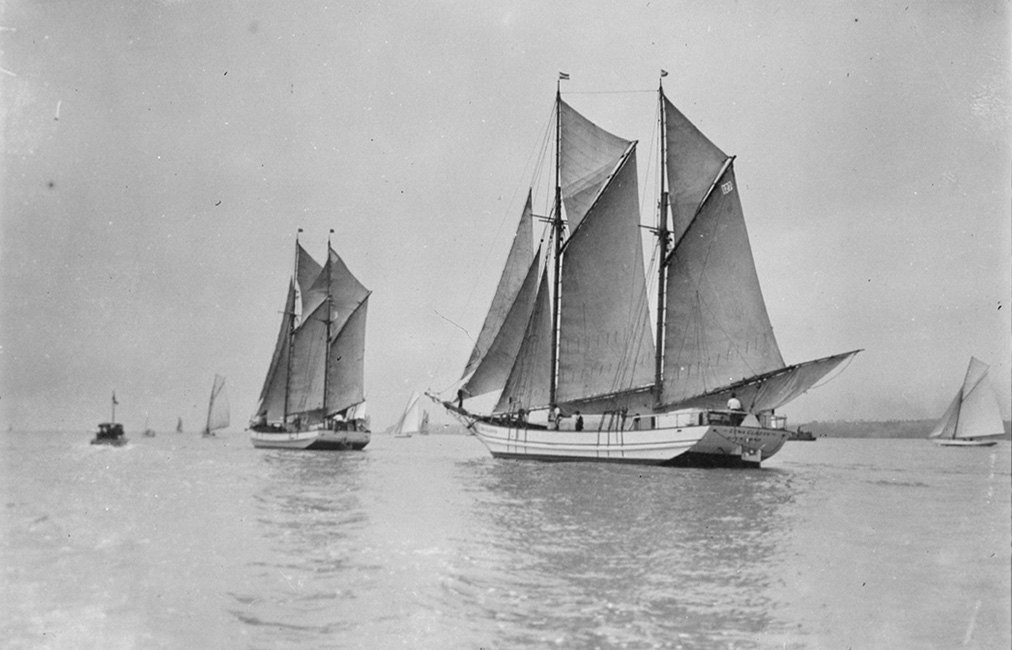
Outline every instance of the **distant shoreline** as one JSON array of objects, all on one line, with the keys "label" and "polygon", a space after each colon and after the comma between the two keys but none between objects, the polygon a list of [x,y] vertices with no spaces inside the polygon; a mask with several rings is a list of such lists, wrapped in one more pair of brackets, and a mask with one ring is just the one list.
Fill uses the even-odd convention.
[{"label": "distant shoreline", "polygon": [[[927,438],[938,419],[929,420],[843,421],[813,421],[799,425],[803,430],[810,431],[815,437],[840,438]],[[1003,439],[1011,439],[1012,423],[1004,420],[1005,435]]]}]

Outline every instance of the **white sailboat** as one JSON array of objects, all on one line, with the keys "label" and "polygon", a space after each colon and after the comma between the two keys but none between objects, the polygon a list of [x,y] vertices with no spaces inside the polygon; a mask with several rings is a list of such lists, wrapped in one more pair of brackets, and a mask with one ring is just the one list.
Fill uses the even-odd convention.
[{"label": "white sailboat", "polygon": [[[296,238],[294,275],[290,283],[280,331],[255,415],[250,424],[250,437],[254,447],[267,448],[329,450],[363,449],[370,440],[364,392],[364,361],[366,317],[370,292],[351,273],[328,241],[328,257],[322,266],[306,253]],[[301,310],[296,312],[297,295]]]},{"label": "white sailboat", "polygon": [[228,427],[230,423],[230,411],[228,398],[225,388],[225,378],[220,375],[216,374],[214,380],[210,397],[206,424],[201,435],[205,437],[210,437],[215,436],[215,431]]},{"label": "white sailboat", "polygon": [[[532,244],[534,212],[530,193],[492,303],[464,373],[456,403],[442,402],[470,428],[495,457],[547,460],[578,460],[682,465],[755,466],[777,452],[786,441],[785,418],[773,415],[775,409],[797,397],[858,350],[791,366],[785,365],[768,318],[746,230],[732,162],[672,105],[659,87],[661,167],[656,227],[657,291],[655,332],[651,331],[641,238],[636,142],[623,139],[593,124],[556,94],[555,109],[555,181],[553,206],[546,206],[550,250],[544,257]],[[485,416],[464,409],[464,399],[501,391],[495,407]],[[744,412],[730,412],[726,407],[730,396],[741,400]],[[747,413],[756,416],[755,426],[741,426]]]},{"label": "white sailboat", "polygon": [[988,377],[989,365],[971,356],[963,383],[949,407],[937,423],[927,438],[935,440],[936,444],[944,446],[992,446],[998,443],[995,438],[1006,435],[996,395]]},{"label": "white sailboat", "polygon": [[406,438],[416,434],[420,435],[424,435],[428,433],[428,414],[424,410],[420,401],[420,396],[417,392],[412,394],[402,414],[393,428],[391,432],[394,437]]}]

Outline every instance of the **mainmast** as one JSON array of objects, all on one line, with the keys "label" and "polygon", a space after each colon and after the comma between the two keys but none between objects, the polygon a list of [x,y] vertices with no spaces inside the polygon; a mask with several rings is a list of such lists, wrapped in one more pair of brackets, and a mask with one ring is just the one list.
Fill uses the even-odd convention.
[{"label": "mainmast", "polygon": [[666,116],[663,86],[663,77],[666,73],[662,70],[659,84],[660,142],[660,191],[657,235],[659,243],[656,334],[655,357],[655,393],[657,403],[660,403],[663,383],[664,331],[666,300],[666,268],[668,245],[668,194],[666,173],[667,169],[666,143],[667,139],[666,128]]},{"label": "mainmast", "polygon": [[[282,425],[286,423],[289,410],[289,402],[290,384],[294,343],[295,324],[294,319],[294,313],[287,314],[289,326],[288,339],[288,350],[286,368],[285,390]],[[296,238],[295,260],[294,265],[293,278],[296,285],[298,281],[299,257],[299,235],[303,230],[298,227]]]},{"label": "mainmast", "polygon": [[551,372],[549,402],[550,408],[554,409],[556,405],[558,382],[558,359],[561,271],[561,259],[563,226],[561,210],[562,206],[561,191],[561,162],[560,158],[561,148],[561,79],[568,79],[568,75],[560,74],[557,83],[556,112],[555,191],[555,200],[553,225],[554,235],[554,264],[551,353]]}]

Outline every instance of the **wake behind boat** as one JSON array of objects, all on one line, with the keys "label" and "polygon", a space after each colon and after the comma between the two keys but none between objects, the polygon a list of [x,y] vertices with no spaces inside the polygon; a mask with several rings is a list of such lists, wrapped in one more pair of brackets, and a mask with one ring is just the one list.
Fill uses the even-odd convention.
[{"label": "wake behind boat", "polygon": [[[465,369],[456,404],[443,402],[497,457],[722,466],[754,466],[778,452],[788,437],[785,419],[773,411],[802,394],[858,350],[786,367],[776,342],[759,285],[733,169],[734,159],[718,149],[666,99],[662,85],[659,89],[660,171],[657,226],[650,228],[657,240],[656,328],[651,332],[641,239],[636,144],[594,125],[556,94],[554,155],[555,169],[554,204],[545,211],[551,250],[544,256],[532,244],[534,213],[530,191],[489,312]],[[488,416],[464,409],[464,400],[498,391],[500,397]],[[742,411],[729,409],[740,400]]]},{"label": "wake behind boat", "polygon": [[998,443],[996,438],[1006,435],[996,395],[988,377],[989,365],[972,356],[962,385],[949,407],[937,423],[928,437],[935,440],[937,445],[968,447],[992,446]]},{"label": "wake behind boat", "polygon": [[[328,450],[362,450],[370,441],[364,393],[364,357],[366,316],[370,292],[353,276],[328,242],[328,258],[322,266],[310,257],[296,237],[295,273],[290,283],[280,331],[256,412],[250,424],[250,437],[254,447],[265,448]],[[296,312],[297,293],[302,310]]]}]

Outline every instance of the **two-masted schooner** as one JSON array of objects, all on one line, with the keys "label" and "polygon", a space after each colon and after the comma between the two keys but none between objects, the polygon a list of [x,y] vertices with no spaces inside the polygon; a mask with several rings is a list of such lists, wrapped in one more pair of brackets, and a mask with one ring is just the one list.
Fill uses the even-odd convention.
[{"label": "two-masted schooner", "polygon": [[328,241],[328,257],[322,266],[303,249],[296,236],[294,273],[290,283],[277,341],[255,415],[250,424],[250,438],[255,447],[324,450],[363,449],[370,441],[364,391],[364,361],[366,317],[370,292],[351,273]]},{"label": "two-masted schooner", "polygon": [[[669,100],[659,86],[660,170],[657,225],[648,228],[656,238],[657,281],[656,322],[652,332],[643,254],[635,141],[625,140],[597,126],[564,101],[557,87],[554,115],[554,202],[547,217],[535,217],[530,192],[489,312],[464,371],[456,400],[441,402],[473,431],[495,457],[718,466],[755,466],[777,452],[788,438],[784,419],[773,411],[802,394],[858,350],[787,367],[783,361],[765,306],[747,234],[732,158],[716,147]],[[464,400],[497,391],[500,397],[490,414],[479,415],[464,408]],[[549,251],[535,250],[532,240],[534,219],[548,223]]]}]

